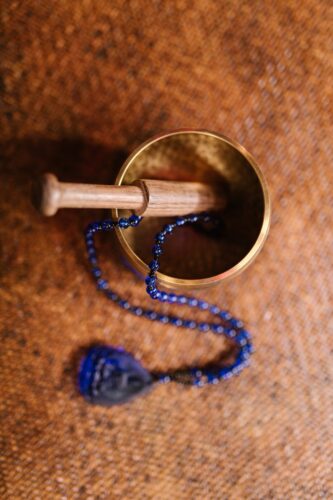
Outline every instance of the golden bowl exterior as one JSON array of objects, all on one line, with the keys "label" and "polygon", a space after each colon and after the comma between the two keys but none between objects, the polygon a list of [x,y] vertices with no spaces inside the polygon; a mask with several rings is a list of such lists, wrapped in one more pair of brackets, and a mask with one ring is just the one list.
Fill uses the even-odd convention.
[{"label": "golden bowl exterior", "polygon": [[[195,289],[208,287],[235,276],[246,268],[259,253],[268,234],[270,222],[271,203],[267,185],[262,173],[252,156],[241,145],[222,135],[209,131],[188,129],[175,131],[157,136],[147,141],[135,150],[125,162],[115,181],[116,185],[129,184],[140,178],[205,182],[210,183],[226,182],[229,190],[229,200],[227,208],[222,214],[223,230],[220,236],[213,238],[190,227],[183,228],[165,244],[165,253],[161,260],[161,271],[157,275],[160,284],[166,288],[179,289]],[[151,251],[155,235],[169,219],[146,217],[138,227],[124,230],[117,229],[116,233],[122,248],[136,270],[144,276],[148,273],[148,263],[152,260]],[[122,215],[121,211],[113,210],[113,216],[117,218]]]}]

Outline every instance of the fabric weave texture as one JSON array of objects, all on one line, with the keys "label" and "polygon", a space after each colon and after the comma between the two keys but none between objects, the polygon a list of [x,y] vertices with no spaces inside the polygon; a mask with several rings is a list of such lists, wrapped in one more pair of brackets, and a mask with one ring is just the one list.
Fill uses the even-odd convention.
[{"label": "fabric weave texture", "polygon": [[[0,53],[1,213],[0,359],[1,499],[143,499],[165,500],[312,499],[333,497],[332,458],[333,454],[332,217],[332,3],[324,0],[248,2],[203,0],[168,2],[156,0],[96,0],[48,2],[44,1],[3,1]],[[108,183],[131,151],[144,140],[160,132],[189,127],[218,131],[238,141],[253,154],[268,180],[273,204],[272,227],[263,251],[250,268],[230,282],[195,295],[226,308],[245,321],[254,338],[256,351],[250,368],[231,381],[202,389],[166,384],[124,406],[108,409],[88,405],[76,390],[74,372],[81,349],[93,342],[123,346],[152,370],[174,369],[213,360],[225,346],[219,339],[156,324],[126,314],[97,294],[87,268],[82,231],[87,223],[103,214],[85,210],[62,210],[54,218],[44,219],[30,206],[30,181],[44,171],[52,171],[63,181]],[[100,241],[111,283],[122,294],[146,306],[151,303],[142,284],[110,250],[111,240]]]}]

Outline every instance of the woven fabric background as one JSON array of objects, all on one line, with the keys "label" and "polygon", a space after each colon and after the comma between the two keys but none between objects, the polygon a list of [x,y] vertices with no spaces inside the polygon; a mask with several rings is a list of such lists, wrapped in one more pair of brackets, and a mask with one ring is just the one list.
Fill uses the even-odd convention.
[{"label": "woven fabric background", "polygon": [[[242,1],[184,0],[164,2],[159,0],[9,1],[3,2],[0,54],[1,76],[1,301],[1,497],[5,499],[187,499],[313,499],[333,497],[332,228],[332,5],[329,0],[281,1]],[[254,155],[268,180],[273,203],[271,235],[256,262],[243,274],[223,286],[196,295],[221,304],[245,320],[254,337],[256,352],[251,367],[225,384],[199,389],[167,384],[127,405],[110,409],[89,406],[75,391],[74,364],[78,350],[94,341],[122,344],[151,368],[171,368],[211,359],[225,346],[214,338],[155,324],[125,314],[97,294],[86,266],[82,228],[97,215],[92,211],[61,211],[52,219],[41,218],[29,204],[29,187],[33,176],[51,170],[64,180],[107,183],[134,147],[158,132],[186,127],[213,129],[239,141]],[[118,290],[149,304],[142,285],[129,271],[110,257],[109,269]]]}]

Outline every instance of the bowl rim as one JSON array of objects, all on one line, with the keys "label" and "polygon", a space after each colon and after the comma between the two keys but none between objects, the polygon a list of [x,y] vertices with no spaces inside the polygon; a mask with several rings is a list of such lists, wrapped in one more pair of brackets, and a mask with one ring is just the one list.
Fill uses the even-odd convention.
[{"label": "bowl rim", "polygon": [[[222,134],[203,129],[191,129],[185,128],[159,134],[147,140],[137,147],[128,157],[121,168],[115,180],[115,185],[121,185],[128,170],[133,162],[142,152],[153,144],[172,136],[184,134],[194,134],[210,136],[223,141],[235,149],[242,155],[243,155],[255,172],[259,180],[263,194],[264,204],[264,210],[263,219],[260,231],[255,242],[247,254],[234,266],[214,276],[196,279],[180,278],[157,272],[157,277],[160,284],[169,288],[197,289],[209,287],[236,276],[248,267],[253,261],[261,250],[267,238],[269,230],[271,217],[271,200],[268,188],[267,183],[261,170],[251,154],[239,143]],[[133,250],[125,237],[122,229],[116,227],[116,234],[122,248],[136,269],[144,276],[149,272],[149,267]],[[115,219],[119,219],[119,214],[118,209],[112,209],[112,215]]]}]

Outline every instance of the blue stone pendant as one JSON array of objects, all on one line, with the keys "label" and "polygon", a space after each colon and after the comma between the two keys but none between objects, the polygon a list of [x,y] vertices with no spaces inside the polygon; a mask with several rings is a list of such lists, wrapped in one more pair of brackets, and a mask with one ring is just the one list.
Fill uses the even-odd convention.
[{"label": "blue stone pendant", "polygon": [[82,395],[91,403],[106,406],[110,406],[127,402],[135,396],[144,392],[150,387],[153,381],[151,374],[145,369],[141,365],[131,354],[120,348],[105,346],[95,346],[90,349],[81,363],[79,374],[79,388]]}]

